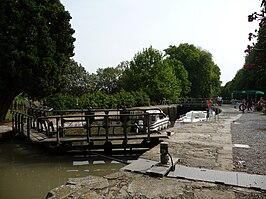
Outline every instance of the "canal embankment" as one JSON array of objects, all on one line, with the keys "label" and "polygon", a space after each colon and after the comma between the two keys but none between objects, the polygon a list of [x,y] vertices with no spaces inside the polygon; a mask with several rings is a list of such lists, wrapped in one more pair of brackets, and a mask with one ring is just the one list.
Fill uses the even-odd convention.
[{"label": "canal embankment", "polygon": [[[177,164],[186,166],[207,169],[222,171],[241,171],[255,174],[266,175],[265,163],[266,155],[265,151],[266,135],[266,116],[259,112],[252,112],[244,114],[230,105],[222,105],[222,113],[205,122],[194,123],[168,129],[171,134],[169,138],[162,140],[168,143],[170,156],[181,159]],[[83,178],[70,178],[66,184],[53,189],[48,193],[47,198],[146,198],[186,198],[190,199],[209,198],[265,198],[266,191],[227,185],[222,184],[175,178],[161,177],[153,177],[144,174],[124,171],[123,170],[102,177],[90,176]],[[160,146],[158,145],[141,155],[140,158],[160,162]]]}]

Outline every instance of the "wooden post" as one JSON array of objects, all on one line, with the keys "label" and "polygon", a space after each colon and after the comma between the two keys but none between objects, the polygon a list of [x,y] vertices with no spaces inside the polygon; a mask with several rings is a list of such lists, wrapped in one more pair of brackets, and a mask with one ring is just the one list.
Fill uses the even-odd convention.
[{"label": "wooden post", "polygon": [[57,116],[56,121],[56,136],[58,134],[59,130],[59,118]]},{"label": "wooden post", "polygon": [[16,134],[18,130],[18,122],[17,113],[18,112],[14,113],[14,119],[15,125],[14,126]]},{"label": "wooden post", "polygon": [[17,130],[19,134],[21,129],[21,125],[20,122],[21,124],[20,119],[20,113],[18,113],[17,118]]},{"label": "wooden post", "polygon": [[128,138],[127,135],[127,122],[125,119],[123,122],[123,130],[124,136],[123,145],[127,145]]},{"label": "wooden post", "polygon": [[21,135],[24,135],[24,115],[21,115]]},{"label": "wooden post", "polygon": [[64,132],[62,131],[64,131],[63,127],[59,127],[56,135],[57,141],[58,146],[60,143],[60,134],[62,134],[62,136]]},{"label": "wooden post", "polygon": [[109,140],[109,125],[108,122],[109,122],[108,118],[109,120],[108,115],[109,111],[107,109],[105,112],[104,121],[105,125],[104,123],[105,127],[106,137],[106,142],[110,141]]},{"label": "wooden post", "polygon": [[150,115],[151,114],[147,113],[145,114],[146,126],[146,127],[148,131],[147,134],[148,132],[147,139],[148,143],[150,140]]},{"label": "wooden post", "polygon": [[61,114],[61,127],[64,127],[64,120]]},{"label": "wooden post", "polygon": [[89,118],[88,116],[84,117],[86,118],[86,129],[87,141],[89,144],[90,141],[91,133],[90,129],[91,131],[90,127],[90,123]]},{"label": "wooden post", "polygon": [[40,120],[37,116],[37,131],[40,132]]},{"label": "wooden post", "polygon": [[31,118],[29,115],[27,118],[27,140],[30,141],[30,132],[31,122]]}]

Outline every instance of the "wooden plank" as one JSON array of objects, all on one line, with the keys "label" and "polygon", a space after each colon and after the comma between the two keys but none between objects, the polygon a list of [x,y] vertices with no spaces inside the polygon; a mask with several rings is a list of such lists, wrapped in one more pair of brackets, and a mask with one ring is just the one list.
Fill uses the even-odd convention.
[{"label": "wooden plank", "polygon": [[[82,136],[70,136],[60,137],[60,142],[74,142],[87,141],[87,139],[86,135]],[[147,135],[128,135],[127,140],[142,139],[146,139],[147,137]],[[89,138],[91,142],[92,141],[105,141],[106,139],[106,137],[104,136],[94,136]],[[43,137],[39,139],[42,139],[41,142],[55,142],[57,141],[56,137],[48,138],[50,137],[44,136]],[[121,135],[122,136],[109,136],[108,140],[124,140],[125,138],[125,137]],[[168,136],[164,135],[157,135],[159,134],[153,135],[151,133],[151,139],[158,138],[168,138]]]}]

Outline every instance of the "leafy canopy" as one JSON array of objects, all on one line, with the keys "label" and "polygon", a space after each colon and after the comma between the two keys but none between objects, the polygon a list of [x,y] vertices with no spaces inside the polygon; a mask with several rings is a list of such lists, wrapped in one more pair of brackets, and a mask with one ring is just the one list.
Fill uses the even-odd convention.
[{"label": "leafy canopy", "polygon": [[164,62],[162,53],[155,49],[151,47],[148,48],[143,50],[143,51],[136,54],[129,64],[129,67],[126,67],[122,75],[121,79],[123,87],[126,91],[143,91],[148,94],[153,102],[159,102],[165,98],[173,100],[179,96],[181,92],[181,84],[180,80],[176,78],[174,69],[169,63],[167,64]]},{"label": "leafy canopy", "polygon": [[73,56],[74,40],[73,36],[74,31],[71,27],[69,22],[71,18],[68,12],[64,8],[59,0],[50,1],[44,0],[1,0],[0,9],[0,99],[0,120],[2,120],[7,110],[15,96],[22,92],[24,92],[35,98],[41,98],[57,91],[62,85],[62,80],[69,58]]}]

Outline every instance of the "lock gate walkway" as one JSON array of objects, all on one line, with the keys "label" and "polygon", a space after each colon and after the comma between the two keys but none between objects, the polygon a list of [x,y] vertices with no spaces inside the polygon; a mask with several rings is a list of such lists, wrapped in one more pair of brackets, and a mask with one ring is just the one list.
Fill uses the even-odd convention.
[{"label": "lock gate walkway", "polygon": [[[50,147],[55,147],[82,148],[90,150],[97,149],[103,149],[106,151],[111,151],[114,149],[144,149],[144,148],[148,149],[158,144],[162,138],[168,138],[166,131],[156,132],[150,130],[149,126],[152,114],[144,112],[142,109],[123,109],[119,110],[105,109],[73,110],[56,111],[36,109],[28,109],[28,114],[24,114],[19,112],[13,112],[13,128],[16,133],[34,143],[43,144]],[[141,119],[143,122],[143,126],[136,129],[135,121]]]}]

